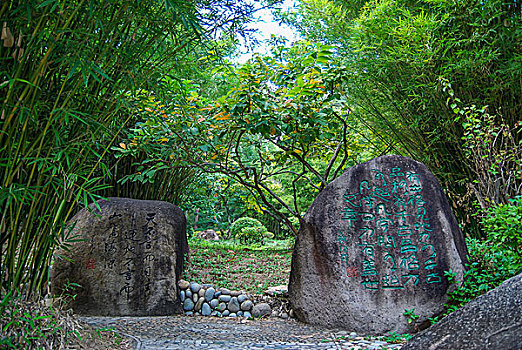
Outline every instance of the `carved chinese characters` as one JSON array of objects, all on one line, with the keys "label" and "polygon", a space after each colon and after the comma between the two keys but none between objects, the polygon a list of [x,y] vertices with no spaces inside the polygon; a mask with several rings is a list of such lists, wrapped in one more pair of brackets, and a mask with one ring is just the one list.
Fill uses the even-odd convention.
[{"label": "carved chinese characters", "polygon": [[[108,240],[104,242],[105,248],[105,267],[123,277],[123,280],[119,287],[119,294],[129,302],[134,298],[140,298],[147,299],[151,293],[152,275],[154,269],[153,262],[155,258],[154,252],[155,244],[158,239],[158,234],[155,228],[157,224],[154,220],[157,214],[154,211],[149,213],[143,213],[145,223],[142,227],[138,227],[136,221],[136,214],[131,214],[131,227],[126,227],[122,221],[122,215],[115,213],[109,217],[109,231]],[[123,248],[123,260],[121,264],[116,264],[116,255],[118,242]],[[141,283],[136,283],[136,274],[140,274],[139,279]]]},{"label": "carved chinese characters", "polygon": [[[426,287],[431,284],[447,283],[437,265],[437,252],[431,238],[433,231],[431,223],[433,219],[428,214],[422,185],[419,174],[411,171],[404,171],[399,167],[394,167],[388,170],[370,169],[370,177],[361,181],[354,189],[348,189],[343,195],[344,205],[341,210],[338,238],[339,250],[341,262],[346,268],[346,276],[351,278],[360,277],[360,282],[367,290],[401,290],[408,287],[414,288],[420,285]],[[352,251],[356,253],[350,257]]]},{"label": "carved chinese characters", "polygon": [[300,228],[294,251],[289,289],[291,302],[298,318],[306,322],[335,327],[344,327],[362,332],[381,333],[390,331],[405,332],[411,330],[403,311],[414,309],[421,323],[441,311],[450,284],[443,273],[451,269],[459,278],[463,275],[466,250],[461,232],[437,181],[425,166],[408,158],[399,156],[384,156],[349,169],[320,193],[308,211]]},{"label": "carved chinese characters", "polygon": [[167,315],[181,312],[181,305],[177,295],[177,283],[182,269],[183,257],[188,251],[185,217],[179,208],[164,202],[134,200],[110,197],[109,201],[99,201],[100,211],[91,212],[87,210],[81,211],[69,222],[74,225],[72,234],[78,234],[82,240],[73,244],[69,252],[63,251],[59,253],[73,261],[59,260],[53,265],[52,283],[53,293],[58,293],[67,281],[79,283],[82,287],[72,305],[76,313],[99,315]]}]

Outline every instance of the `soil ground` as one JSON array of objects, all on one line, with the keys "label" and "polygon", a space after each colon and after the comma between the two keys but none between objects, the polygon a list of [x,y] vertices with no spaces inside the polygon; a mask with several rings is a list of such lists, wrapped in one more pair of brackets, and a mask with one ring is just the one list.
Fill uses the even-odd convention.
[{"label": "soil ground", "polygon": [[268,287],[288,284],[292,251],[288,249],[268,250],[259,250],[243,249],[237,250],[222,248],[212,248],[197,246],[190,246],[190,258],[183,275],[184,280],[210,284],[216,287],[223,287],[233,290],[241,290],[254,294],[262,294]]}]

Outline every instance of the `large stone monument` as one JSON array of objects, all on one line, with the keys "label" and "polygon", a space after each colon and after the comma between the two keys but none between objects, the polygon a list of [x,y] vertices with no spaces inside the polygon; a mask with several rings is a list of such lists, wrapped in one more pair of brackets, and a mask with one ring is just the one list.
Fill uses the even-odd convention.
[{"label": "large stone monument", "polygon": [[289,289],[290,301],[298,319],[305,322],[333,327],[340,327],[365,333],[405,332],[414,330],[404,313],[408,309],[419,316],[415,324],[423,324],[429,318],[442,312],[450,285],[443,272],[450,270],[456,274],[458,280],[462,280],[467,252],[464,240],[455,218],[437,180],[424,165],[405,157],[392,155],[380,157],[351,168],[325,188],[318,196],[305,215],[298,234],[293,255]]},{"label": "large stone monument", "polygon": [[55,262],[52,267],[51,288],[53,294],[58,295],[68,281],[80,284],[81,288],[73,292],[78,294],[71,304],[74,311],[79,314],[121,316],[170,315],[182,312],[177,283],[183,268],[184,255],[188,253],[188,244],[186,234],[186,220],[182,210],[169,203],[157,201],[136,200],[123,198],[110,198],[98,201],[99,209],[91,204],[91,210],[83,209],[68,222],[71,237],[75,237],[75,241],[68,250],[59,251]]}]

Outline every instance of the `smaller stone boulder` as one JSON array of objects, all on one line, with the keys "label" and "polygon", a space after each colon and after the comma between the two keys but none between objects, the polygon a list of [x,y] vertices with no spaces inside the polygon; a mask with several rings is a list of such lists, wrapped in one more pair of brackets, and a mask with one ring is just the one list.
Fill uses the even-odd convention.
[{"label": "smaller stone boulder", "polygon": [[[67,250],[59,250],[52,269],[51,280],[51,290],[53,294],[59,295],[68,281],[80,284],[81,288],[76,289],[77,297],[69,304],[77,314],[108,316],[151,316],[170,315],[183,312],[177,285],[182,270],[184,257],[188,252],[188,244],[186,234],[186,219],[181,209],[167,202],[118,198],[99,201],[88,209],[81,209],[68,223],[69,236],[77,238]],[[191,299],[185,299],[184,303],[189,303]]]},{"label": "smaller stone boulder", "polygon": [[460,309],[444,318],[438,323],[420,333],[402,347],[402,350],[426,350],[459,349],[473,350],[500,349],[522,349],[522,274],[518,274],[493,290],[473,300]]},{"label": "smaller stone boulder", "polygon": [[233,313],[237,313],[240,309],[240,307],[239,303],[237,299],[237,297],[232,297],[228,305],[228,309]]},{"label": "smaller stone boulder", "polygon": [[256,304],[252,309],[252,314],[254,318],[267,317],[271,315],[272,311],[272,310],[269,304],[265,303],[259,303],[261,304]]},{"label": "smaller stone boulder", "polygon": [[197,236],[203,240],[212,241],[210,240],[215,241],[220,239],[215,230],[209,229],[197,233]]},{"label": "smaller stone boulder", "polygon": [[179,280],[178,285],[181,290],[185,290],[186,289],[190,286],[190,283],[187,281],[183,280]]},{"label": "smaller stone boulder", "polygon": [[241,305],[241,310],[246,311],[248,311],[252,309],[253,305],[252,301],[248,300],[245,300]]}]

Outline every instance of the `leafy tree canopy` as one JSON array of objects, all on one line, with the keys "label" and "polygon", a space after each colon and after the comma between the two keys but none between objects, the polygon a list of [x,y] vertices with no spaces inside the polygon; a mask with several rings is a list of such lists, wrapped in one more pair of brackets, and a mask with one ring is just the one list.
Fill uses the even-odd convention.
[{"label": "leafy tree canopy", "polygon": [[301,42],[288,49],[281,46],[273,48],[272,55],[265,57],[257,56],[237,70],[215,69],[214,74],[233,77],[237,82],[226,95],[214,100],[205,99],[191,82],[175,83],[171,92],[176,92],[176,98],[168,102],[151,101],[151,105],[144,108],[144,122],[138,124],[122,152],[134,152],[139,149],[149,148],[168,157],[175,158],[184,165],[198,168],[206,172],[224,174],[245,186],[257,199],[260,210],[281,220],[296,233],[296,227],[289,221],[289,215],[300,219],[316,193],[341,172],[343,168],[371,155],[370,145],[376,142],[370,133],[360,133],[361,126],[352,118],[341,87],[344,67],[337,65],[333,58],[332,47]]},{"label": "leafy tree canopy", "polygon": [[[510,151],[521,139],[520,126],[522,63],[520,53],[522,26],[521,6],[519,0],[465,1],[441,1],[376,0],[363,3],[356,1],[301,0],[299,14],[287,17],[307,38],[336,46],[347,70],[344,81],[347,99],[356,115],[387,143],[393,152],[408,155],[427,164],[438,176],[452,201],[462,224],[470,224],[478,234],[477,220],[472,216],[474,200],[484,207],[507,202],[509,198],[520,193],[520,181],[515,180],[520,170],[521,151],[519,146]],[[476,152],[471,155],[466,151],[466,136],[469,121],[479,118],[488,135],[495,135],[497,130],[506,130],[506,141],[491,142],[487,157],[479,158]],[[505,173],[501,175],[492,168],[504,163]],[[484,182],[483,172],[492,172],[496,175]]]}]

